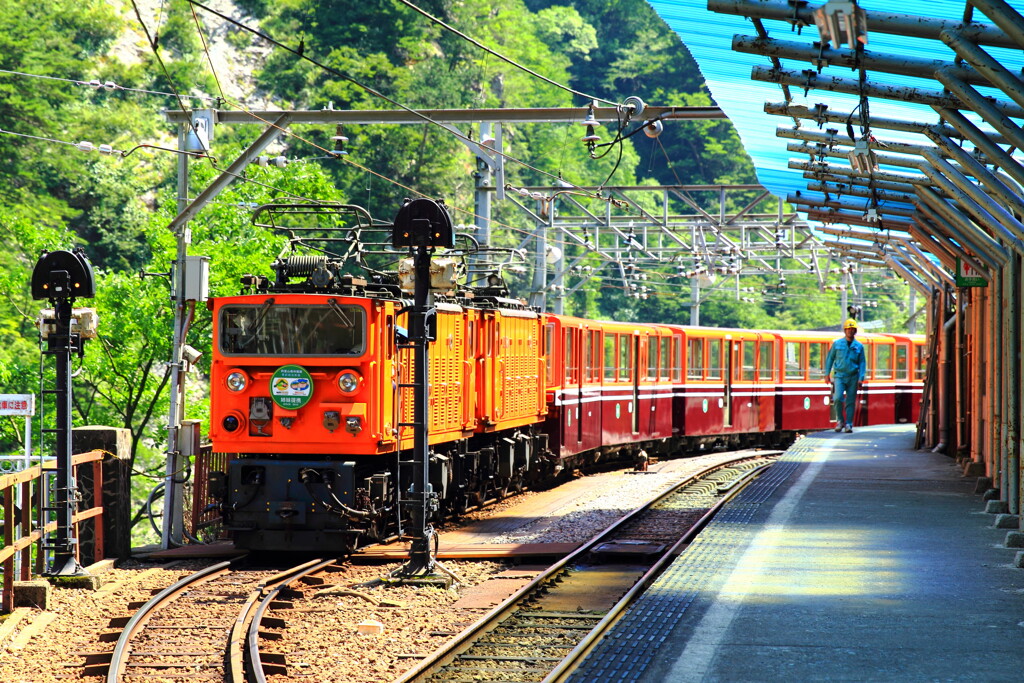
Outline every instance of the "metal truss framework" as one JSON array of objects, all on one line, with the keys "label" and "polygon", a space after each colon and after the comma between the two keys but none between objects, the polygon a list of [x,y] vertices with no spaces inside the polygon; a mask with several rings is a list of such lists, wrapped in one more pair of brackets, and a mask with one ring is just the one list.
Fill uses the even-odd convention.
[{"label": "metal truss framework", "polygon": [[[522,194],[546,199],[526,203],[512,193],[506,195],[537,224],[537,232],[518,246],[524,249],[534,246],[535,262],[530,304],[544,308],[549,299],[554,312],[562,312],[564,299],[599,272],[611,273],[631,296],[644,299],[660,284],[691,287],[691,324],[698,324],[701,291],[732,289],[738,297],[754,288],[741,287],[741,275],[774,275],[783,286],[787,275],[813,273],[823,290],[830,273],[838,273],[845,283],[834,288],[858,293],[856,280],[844,277],[852,272],[851,264],[840,257],[832,258],[829,247],[795,212],[787,211],[783,199],[773,197],[760,185],[693,185],[689,186],[610,186],[602,188],[603,193],[619,201],[624,208],[613,211],[611,202],[603,203],[604,211],[597,212],[571,194],[558,194],[564,187],[524,187]],[[858,270],[879,270],[870,264],[861,264]]]},{"label": "metal truss framework", "polygon": [[[888,265],[934,302],[928,328],[950,356],[950,370],[943,369],[935,385],[936,414],[947,416],[928,423],[938,449],[955,443],[968,471],[989,475],[1012,513],[1020,514],[1024,497],[1024,470],[1021,465],[1022,379],[1020,340],[1024,322],[1022,262],[1024,250],[1024,127],[1024,78],[996,56],[1000,49],[1024,50],[1024,16],[1004,0],[966,0],[960,22],[863,9],[856,1],[817,3],[781,0],[708,0],[709,11],[749,18],[757,35],[733,37],[733,50],[766,56],[766,65],[753,67],[751,80],[779,84],[784,101],[764,104],[764,112],[791,120],[776,131],[796,157],[788,167],[801,173],[807,187],[790,193],[787,199],[827,226],[823,232],[835,238],[824,240],[832,250],[867,263]],[[792,91],[845,93],[860,102],[853,111],[836,111],[825,105],[797,106]],[[869,116],[869,103],[889,100],[917,104],[923,121]],[[908,37],[900,46],[914,44],[904,54],[884,54],[868,48],[868,36],[880,34]],[[961,270],[964,263],[989,286],[971,289]],[[923,85],[908,86],[905,77],[915,77]],[[790,39],[807,26],[802,42]],[[781,60],[807,64],[793,69]],[[935,49],[920,50],[928,40]]]},{"label": "metal truss framework", "polygon": [[[211,111],[204,115],[215,124],[263,124],[267,128],[235,162],[188,205],[182,207],[170,227],[177,232],[207,202],[242,174],[245,168],[292,124],[355,125],[382,123],[401,125],[436,123],[454,132],[478,160],[475,209],[476,237],[481,244],[491,244],[491,199],[508,200],[526,214],[535,225],[535,233],[517,246],[534,253],[530,304],[562,313],[564,297],[595,275],[615,278],[629,295],[642,299],[658,285],[691,286],[691,324],[698,324],[701,293],[731,288],[737,298],[754,288],[740,286],[740,276],[774,274],[783,286],[786,274],[815,273],[822,291],[830,271],[840,274],[844,308],[848,291],[859,294],[851,270],[875,271],[871,264],[842,264],[840,252],[831,252],[837,261],[832,268],[829,246],[805,222],[759,185],[723,185],[600,187],[545,186],[506,189],[502,145],[503,123],[581,123],[587,109],[547,109],[383,111]],[[725,118],[717,107],[644,107],[643,120],[702,119]],[[611,107],[594,107],[594,119],[607,124],[621,119],[621,112]],[[599,212],[578,195],[581,190],[605,197]],[[183,128],[190,119],[181,111],[167,111],[167,119]],[[475,138],[458,127],[478,124]],[[664,267],[669,266],[670,281],[665,281]]]},{"label": "metal truss framework", "polygon": [[[787,101],[764,104],[765,113],[790,118],[793,124],[778,128],[778,136],[795,140],[787,149],[808,159],[790,161],[790,168],[802,171],[808,190],[791,193],[786,200],[806,210],[809,218],[831,223],[903,232],[952,272],[958,258],[989,278],[1007,261],[1009,252],[1022,253],[1024,233],[1022,191],[1024,168],[1013,150],[1024,146],[1024,131],[1011,119],[1024,117],[1024,82],[987,53],[985,47],[1024,48],[1024,19],[1003,0],[977,0],[965,3],[965,21],[957,23],[923,17],[861,10],[864,33],[888,33],[939,41],[950,49],[949,61],[874,53],[855,40],[856,48],[835,47],[826,40],[797,42],[769,36],[765,21],[785,22],[786,27],[815,27],[815,11],[829,7],[777,0],[709,0],[710,11],[744,16],[751,19],[758,35],[733,37],[733,50],[767,56],[769,64],[753,69],[752,80],[779,83],[784,94],[794,88],[826,90],[859,96],[863,104],[872,99],[900,100],[929,106],[936,113],[936,122],[896,120],[831,110],[826,106],[796,106]],[[905,245],[868,244],[863,250],[900,261],[914,277],[908,281],[919,289],[930,284],[928,275],[910,259]],[[906,87],[885,83],[885,74],[935,79],[936,89]],[[921,144],[908,144],[885,138],[888,131],[919,134]],[[807,62],[812,68],[797,70],[784,68],[781,59]],[[983,96],[976,87],[997,88],[1005,99]],[[976,8],[992,23],[970,20]],[[863,131],[851,138],[851,120]],[[851,68],[861,73],[859,79],[846,76]]]}]

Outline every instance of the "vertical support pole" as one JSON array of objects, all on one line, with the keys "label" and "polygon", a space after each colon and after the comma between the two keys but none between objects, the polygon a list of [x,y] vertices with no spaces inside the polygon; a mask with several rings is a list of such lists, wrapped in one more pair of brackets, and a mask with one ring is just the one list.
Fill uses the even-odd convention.
[{"label": "vertical support pole", "polygon": [[[490,245],[491,192],[489,188],[493,182],[492,172],[489,160],[485,159],[478,153],[476,163],[477,170],[474,175],[475,185],[475,194],[474,215],[476,228],[476,238],[480,245],[485,247]],[[491,136],[491,122],[480,122],[480,140]]]},{"label": "vertical support pole", "polygon": [[1021,478],[1020,463],[1020,379],[1021,375],[1020,340],[1021,331],[1020,308],[1021,280],[1021,258],[1015,251],[1010,253],[1010,292],[1006,314],[1009,323],[1006,364],[1008,374],[1005,393],[1007,401],[1006,413],[1007,419],[1007,459],[1008,495],[1007,499],[1011,514],[1020,514],[1020,484]]},{"label": "vertical support pole", "polygon": [[435,314],[430,286],[430,260],[431,250],[424,246],[418,246],[415,255],[415,281],[414,306],[410,314],[410,334],[413,345],[415,382],[414,397],[414,420],[417,424],[414,437],[414,461],[413,501],[411,505],[411,524],[414,536],[411,544],[410,557],[407,573],[429,573],[433,568],[435,560],[432,546],[435,536],[430,520],[432,493],[429,481],[430,450],[429,445],[429,346],[432,336],[430,332]]},{"label": "vertical support pole", "polygon": [[909,323],[909,334],[916,334],[917,323],[916,316],[914,316],[916,305],[916,290],[914,287],[910,287],[908,308],[911,315],[912,316]]},{"label": "vertical support pole", "polygon": [[969,288],[959,288],[957,292],[956,301],[957,310],[955,328],[956,339],[954,356],[955,360],[956,384],[955,416],[956,420],[954,434],[956,448],[953,454],[958,462],[962,461],[968,451],[967,434],[967,424],[968,406],[966,394],[966,371],[969,358],[969,352],[966,342],[966,320],[969,310],[968,304]]},{"label": "vertical support pole", "polygon": [[691,299],[690,322],[690,326],[698,326],[700,318],[699,312],[700,304],[700,287],[697,278],[691,278]]},{"label": "vertical support pole", "polygon": [[[31,528],[31,521],[32,481],[26,481],[20,485],[21,499],[22,501],[20,513],[20,531],[23,536],[27,536],[30,532]],[[25,581],[31,579],[31,545],[21,550],[20,573],[20,580]],[[41,482],[42,476],[36,481]]]},{"label": "vertical support pole", "polygon": [[[178,447],[178,434],[184,410],[184,377],[182,371],[182,350],[188,325],[186,318],[185,285],[186,258],[191,238],[189,223],[183,222],[176,233],[177,245],[177,254],[173,270],[173,295],[175,310],[170,365],[168,425],[168,442],[164,483],[164,513],[162,524],[161,547],[165,549],[181,545],[184,539],[182,474],[186,468]],[[188,205],[188,154],[178,154],[177,208],[180,215]],[[183,122],[179,125],[178,150],[185,150],[189,124]]]},{"label": "vertical support pole", "polygon": [[1007,349],[1012,340],[1008,339],[1009,328],[1007,315],[1010,277],[1011,266],[1009,262],[1004,268],[1000,280],[999,342],[997,350],[997,360],[999,367],[998,421],[995,426],[998,439],[999,468],[997,474],[997,480],[1001,500],[1007,500],[1007,481],[1008,451],[1006,445],[1006,410],[1007,406],[1006,395],[1011,388],[1007,385]]},{"label": "vertical support pole", "polygon": [[72,473],[71,417],[72,413],[71,368],[71,353],[78,350],[79,341],[77,334],[71,333],[72,299],[54,299],[55,315],[55,333],[48,336],[48,353],[54,357],[56,368],[55,405],[56,411],[56,482],[54,497],[57,526],[56,534],[52,543],[53,557],[48,573],[55,575],[72,575],[81,573],[82,569],[76,558],[77,539],[74,533],[72,520],[76,501],[76,488]]},{"label": "vertical support pole", "polygon": [[[2,613],[9,613],[13,611],[13,599],[15,575],[15,556],[4,561],[0,567],[2,571]],[[3,495],[3,512],[4,516],[3,541],[5,547],[12,546],[16,537],[15,532],[15,509],[14,492],[15,486],[11,486]],[[21,534],[27,534],[27,526],[21,528]]]},{"label": "vertical support pole", "polygon": [[531,287],[530,305],[544,311],[546,306],[547,270],[547,226],[538,221],[535,231],[535,250],[533,279]]},{"label": "vertical support pole", "polygon": [[990,309],[992,313],[990,321],[989,335],[990,339],[991,383],[989,418],[989,438],[990,468],[989,475],[992,479],[994,487],[999,487],[1002,478],[1003,456],[1001,445],[1002,362],[1000,357],[1002,349],[1002,287],[1005,277],[1005,272],[1008,266],[1003,266],[991,282],[993,289]]},{"label": "vertical support pole", "polygon": [[848,314],[848,307],[849,303],[848,292],[850,283],[852,280],[852,276],[843,270],[841,277],[843,287],[841,291],[841,316],[840,325],[844,324],[845,318],[849,317]]}]

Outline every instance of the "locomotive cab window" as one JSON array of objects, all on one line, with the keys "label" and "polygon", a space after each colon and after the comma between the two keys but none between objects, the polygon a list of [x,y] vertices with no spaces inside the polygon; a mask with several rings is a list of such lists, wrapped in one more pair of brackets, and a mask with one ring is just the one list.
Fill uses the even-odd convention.
[{"label": "locomotive cab window", "polygon": [[365,352],[366,314],[362,307],[350,305],[293,306],[268,303],[261,306],[225,306],[220,312],[220,348],[225,355],[311,356],[359,356]]}]

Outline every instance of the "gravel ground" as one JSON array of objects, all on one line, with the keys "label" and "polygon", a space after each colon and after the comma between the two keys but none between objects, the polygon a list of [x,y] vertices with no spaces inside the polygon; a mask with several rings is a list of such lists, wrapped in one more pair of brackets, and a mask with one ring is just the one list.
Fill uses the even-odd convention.
[{"label": "gravel ground", "polygon": [[[349,681],[353,683],[389,682],[483,615],[484,609],[451,608],[465,588],[477,585],[513,565],[509,562],[445,562],[444,566],[462,578],[465,584],[449,589],[429,586],[389,585],[379,582],[399,564],[350,566],[330,579],[338,582],[329,593],[316,595],[324,586],[305,589],[293,609],[276,613],[289,621],[280,640],[264,640],[264,651],[285,653],[289,676],[273,676],[271,680]],[[41,683],[51,681],[80,680],[99,683],[102,677],[83,675],[84,654],[113,650],[113,642],[100,642],[101,635],[117,631],[109,626],[111,619],[129,614],[128,603],[147,600],[156,589],[164,588],[200,565],[196,561],[167,568],[133,561],[105,575],[107,587],[100,591],[54,588],[48,611],[35,610],[0,646],[0,681],[7,683]],[[658,463],[648,473],[612,472],[593,475],[566,484],[579,494],[543,517],[490,541],[508,543],[581,542],[660,491],[689,476],[709,463],[729,459],[724,453]],[[467,515],[462,522],[441,527],[442,533],[513,510],[519,505],[535,503],[549,492],[528,492]],[[26,639],[23,632],[34,624],[46,624],[39,635]],[[359,634],[361,629],[380,628],[380,634]]]}]

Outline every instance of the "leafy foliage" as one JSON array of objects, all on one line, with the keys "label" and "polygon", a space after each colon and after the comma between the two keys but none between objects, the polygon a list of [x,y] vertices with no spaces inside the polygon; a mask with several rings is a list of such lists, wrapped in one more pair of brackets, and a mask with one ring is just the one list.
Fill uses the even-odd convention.
[{"label": "leafy foliage", "polygon": [[[40,252],[82,245],[97,270],[97,297],[87,303],[100,311],[100,339],[87,345],[83,371],[75,380],[76,420],[129,428],[138,471],[158,471],[166,439],[165,422],[173,309],[167,277],[180,245],[168,226],[179,204],[174,155],[136,147],[140,142],[174,148],[171,132],[158,109],[199,105],[189,94],[219,94],[218,80],[251,78],[258,97],[274,108],[337,109],[543,107],[585,106],[592,96],[618,102],[634,94],[655,105],[711,105],[692,58],[644,0],[438,0],[416,3],[429,13],[549,80],[587,94],[584,98],[506,63],[395,0],[234,0],[247,22],[328,67],[324,68],[277,48],[251,73],[212,73],[189,2],[169,0],[144,20],[159,49],[155,55],[130,5],[94,0],[10,1],[0,13],[0,69],[53,77],[51,81],[0,73],[0,329],[7,340],[0,352],[0,392],[33,392],[38,380],[39,347],[35,321],[44,302],[31,301],[28,282]],[[364,204],[375,217],[391,219],[405,196],[444,197],[459,224],[473,225],[476,161],[459,139],[433,125],[347,127],[349,158],[330,157],[333,129],[296,125],[273,149],[293,162],[285,169],[253,167],[190,221],[190,253],[210,256],[211,296],[235,294],[240,274],[264,270],[283,245],[282,236],[252,225],[252,206],[296,197]],[[509,184],[649,185],[754,181],[753,169],[728,121],[675,121],[655,141],[638,134],[621,144],[597,147],[593,158],[579,141],[580,125],[507,125],[503,128]],[[636,301],[617,285],[610,266],[570,245],[568,255],[601,274],[566,298],[566,311],[590,317],[688,322],[690,290],[667,278],[664,295]],[[790,296],[780,304],[743,304],[724,287],[702,293],[701,322],[744,327],[815,327],[835,309],[835,299]],[[190,161],[190,198],[211,182],[262,129],[262,125],[218,126],[214,152],[220,161]],[[200,305],[193,315],[187,342],[205,354],[188,389],[187,417],[206,420],[204,375],[209,357],[210,314]],[[494,241],[515,248],[537,227],[508,201],[493,204]],[[229,26],[224,44],[239,50],[263,44],[258,37]],[[147,94],[85,86],[91,80],[179,94],[162,100]],[[68,144],[83,140],[133,152],[127,156],[88,154]],[[21,425],[0,422],[0,442],[7,451],[18,448]],[[904,291],[894,286],[878,312],[895,321],[907,314],[887,299],[901,300]],[[579,198],[585,211],[604,213],[604,201]],[[600,131],[606,144],[615,132],[607,126]],[[461,131],[478,139],[479,129]]]}]

